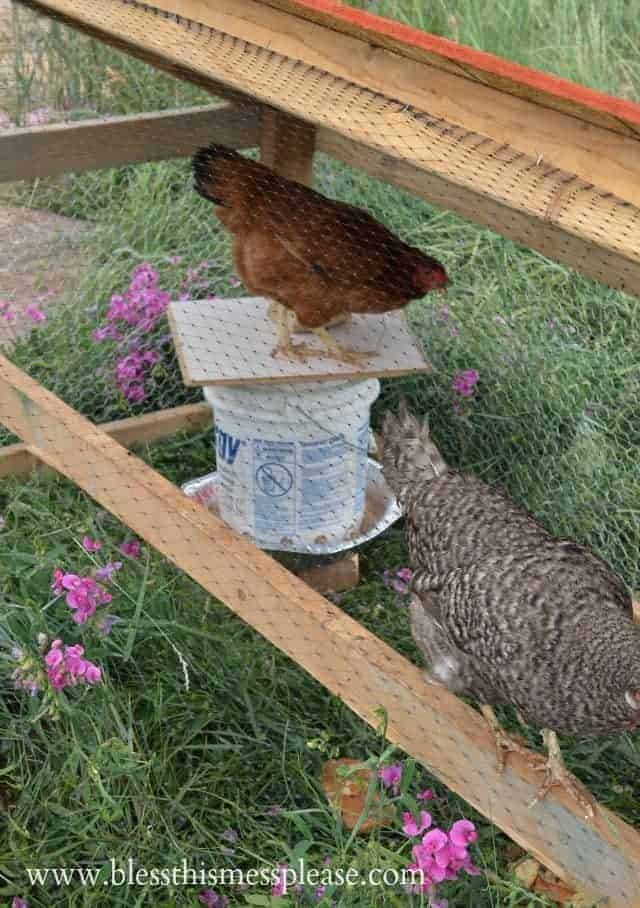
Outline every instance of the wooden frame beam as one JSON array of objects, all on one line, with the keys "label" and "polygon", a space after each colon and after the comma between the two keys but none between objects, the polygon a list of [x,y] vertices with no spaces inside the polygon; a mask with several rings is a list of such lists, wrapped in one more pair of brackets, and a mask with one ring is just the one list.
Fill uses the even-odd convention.
[{"label": "wooden frame beam", "polygon": [[[606,96],[476,52],[375,16],[362,16],[340,4],[278,0],[153,0],[152,7],[190,19],[294,59],[417,108],[454,125],[488,137],[536,159],[541,159],[640,206],[640,105]],[[509,91],[505,91],[504,71],[509,73]],[[540,84],[555,87],[555,92],[541,89]],[[530,81],[517,82],[516,75]]]},{"label": "wooden frame beam", "polygon": [[[629,195],[640,195],[640,144],[634,139],[489,88],[500,99],[529,105],[526,112],[543,127],[559,116],[569,131],[561,141],[554,125],[550,137],[558,146],[549,159],[533,139],[526,117],[513,119],[514,145],[490,136],[494,121],[503,123],[485,97],[467,105],[465,91],[477,84],[463,77],[447,91],[432,90],[435,78],[454,76],[441,69],[417,75],[413,67],[426,65],[311,22],[282,12],[255,0],[157,0],[168,8],[199,16],[204,22],[173,17],[133,3],[123,4],[114,0],[27,0],[29,5],[62,18],[66,22],[152,61],[164,60],[166,69],[212,89],[223,83],[227,91],[277,109],[317,126],[317,148],[562,262],[608,285],[640,296],[640,208],[629,201]],[[457,119],[467,121],[467,115],[483,115],[489,135],[456,124]],[[571,158],[572,169],[561,169],[561,149],[587,154],[582,163]],[[276,32],[276,14],[288,20],[288,31]],[[517,135],[527,136],[528,153],[518,149]],[[272,16],[264,25],[250,19],[259,12]],[[590,139],[573,145],[575,128]],[[595,183],[595,168],[601,156],[605,164]],[[628,187],[623,197],[613,196],[612,179],[621,192]],[[441,104],[446,103],[451,120],[442,117]],[[348,39],[355,46],[345,49],[337,40]],[[207,24],[216,21],[226,32]]]},{"label": "wooden frame beam", "polygon": [[640,908],[640,834],[603,807],[598,808],[594,822],[585,821],[578,805],[562,790],[531,809],[526,806],[535,793],[540,780],[524,759],[515,754],[504,774],[497,773],[494,741],[481,715],[443,688],[424,683],[421,670],[200,506],[186,498],[176,487],[4,358],[0,356],[0,418],[46,464],[77,483],[92,498],[294,660],[371,725],[378,725],[380,705],[388,712],[388,738],[424,764],[434,774],[567,882],[608,900],[609,908]]},{"label": "wooden frame beam", "polygon": [[255,146],[259,140],[261,127],[259,106],[250,107],[219,103],[198,108],[91,120],[79,122],[8,130],[0,134],[0,182],[23,180],[53,176],[70,171],[78,172],[127,164],[190,156],[201,146],[215,140],[231,147],[240,148]]},{"label": "wooden frame beam", "polygon": [[[196,432],[204,429],[211,425],[213,420],[213,412],[211,406],[205,403],[199,403],[158,411],[152,413],[101,424],[100,429],[119,443],[128,448],[137,444],[151,443],[170,437],[180,431]],[[42,466],[42,461],[34,449],[25,443],[0,446],[0,478],[28,476],[36,469]]]}]

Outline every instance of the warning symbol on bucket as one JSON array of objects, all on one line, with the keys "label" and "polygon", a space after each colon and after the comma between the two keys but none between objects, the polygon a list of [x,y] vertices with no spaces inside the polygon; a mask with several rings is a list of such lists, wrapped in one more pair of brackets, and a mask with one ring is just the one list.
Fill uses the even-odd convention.
[{"label": "warning symbol on bucket", "polygon": [[277,463],[265,463],[258,468],[256,472],[256,481],[259,488],[262,493],[271,497],[279,497],[285,495],[291,490],[293,483],[293,476],[289,469],[281,464]]}]

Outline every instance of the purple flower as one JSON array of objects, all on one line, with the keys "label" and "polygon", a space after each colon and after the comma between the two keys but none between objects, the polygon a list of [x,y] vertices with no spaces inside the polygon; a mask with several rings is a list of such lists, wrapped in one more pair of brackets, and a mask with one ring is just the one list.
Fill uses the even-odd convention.
[{"label": "purple flower", "polygon": [[229,284],[232,288],[236,288],[241,286],[241,282],[238,277],[234,276],[231,276],[229,280]]},{"label": "purple flower", "polygon": [[426,789],[416,794],[416,799],[420,801],[424,801],[431,800],[435,797],[433,791],[430,789]]},{"label": "purple flower", "polygon": [[410,568],[405,567],[395,571],[387,570],[383,573],[383,581],[385,585],[392,589],[400,595],[406,595],[409,591],[409,587],[413,574]]},{"label": "purple flower", "polygon": [[104,614],[99,620],[97,624],[97,629],[106,636],[110,634],[113,626],[121,620],[119,616],[111,614]]},{"label": "purple flower", "polygon": [[111,324],[97,329],[92,332],[92,337],[94,341],[99,343],[108,340],[121,340],[123,336],[119,330],[115,326]]},{"label": "purple flower", "polygon": [[288,864],[278,864],[278,874],[275,882],[271,890],[271,895],[276,897],[286,895],[288,887],[287,882],[287,876],[286,872],[288,868]]},{"label": "purple flower", "polygon": [[122,568],[123,564],[120,560],[113,562],[109,562],[103,566],[97,569],[94,573],[95,578],[100,581],[110,581],[114,573],[118,572]]},{"label": "purple flower", "polygon": [[198,898],[199,902],[208,908],[226,908],[229,904],[228,899],[224,896],[220,895],[211,889],[204,889],[199,893]]},{"label": "purple flower", "polygon": [[378,777],[382,782],[385,788],[390,788],[395,796],[399,793],[403,767],[399,762],[385,767],[378,768]]},{"label": "purple flower", "polygon": [[315,889],[314,893],[314,897],[317,901],[321,901],[324,897],[326,890],[326,886],[320,885]]},{"label": "purple flower", "polygon": [[479,372],[476,370],[466,370],[457,374],[454,378],[452,384],[452,390],[464,397],[471,396],[474,392],[475,387],[479,380]]},{"label": "purple flower", "polygon": [[29,908],[28,903],[24,898],[17,896],[12,899],[11,908]]},{"label": "purple flower", "polygon": [[122,543],[119,547],[119,551],[124,555],[135,560],[141,556],[141,550],[140,541],[133,539],[135,540],[128,540]]}]

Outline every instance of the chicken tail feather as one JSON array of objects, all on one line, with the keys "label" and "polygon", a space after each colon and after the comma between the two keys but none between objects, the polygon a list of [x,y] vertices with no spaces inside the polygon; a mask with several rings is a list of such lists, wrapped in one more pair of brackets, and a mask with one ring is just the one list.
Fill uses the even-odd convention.
[{"label": "chicken tail feather", "polygon": [[212,144],[197,151],[193,158],[194,186],[197,192],[202,196],[215,204],[223,207],[233,203],[233,186],[235,174],[242,170],[246,160],[231,148],[217,144]]},{"label": "chicken tail feather", "polygon": [[445,474],[449,468],[430,436],[428,424],[422,422],[410,412],[405,401],[402,400],[397,416],[387,411],[382,423],[381,458],[385,479],[401,504],[406,490],[416,483],[434,479]]}]

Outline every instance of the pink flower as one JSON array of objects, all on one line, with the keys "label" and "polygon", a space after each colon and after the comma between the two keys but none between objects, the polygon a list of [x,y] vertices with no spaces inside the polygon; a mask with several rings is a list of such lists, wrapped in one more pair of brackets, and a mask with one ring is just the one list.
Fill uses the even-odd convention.
[{"label": "pink flower", "polygon": [[475,387],[479,380],[479,372],[476,370],[466,370],[455,376],[452,383],[452,390],[464,397],[472,396]]},{"label": "pink flower", "polygon": [[15,322],[17,318],[17,313],[13,310],[8,308],[3,311],[3,316],[6,322],[11,323]]},{"label": "pink flower", "polygon": [[229,280],[229,284],[232,288],[236,288],[241,286],[241,282],[238,277],[234,276],[231,276]]},{"label": "pink flower", "polygon": [[410,812],[406,812],[402,814],[403,824],[402,828],[405,835],[411,837],[415,837],[421,834],[431,826],[432,822],[432,817],[427,811],[420,811],[419,824]]},{"label": "pink flower", "polygon": [[44,679],[42,673],[34,662],[31,657],[18,648],[12,650],[12,658],[19,663],[12,673],[13,682],[16,689],[22,689],[27,690],[33,697],[37,694],[41,687],[41,683]]},{"label": "pink flower", "polygon": [[118,572],[122,568],[123,564],[119,560],[114,562],[109,562],[102,567],[97,569],[94,573],[95,579],[102,581],[110,581],[114,573]]},{"label": "pink flower", "polygon": [[30,319],[36,323],[44,322],[47,318],[46,314],[34,304],[29,304],[25,309],[25,313]]},{"label": "pink flower", "polygon": [[478,837],[474,824],[470,821],[465,819],[461,819],[453,823],[448,835],[453,845],[463,848],[476,841]]},{"label": "pink flower", "polygon": [[286,895],[288,890],[286,871],[288,868],[288,864],[278,864],[278,876],[271,890],[271,894],[276,897]]},{"label": "pink flower", "polygon": [[29,908],[27,901],[21,897],[16,896],[12,899],[11,908]]},{"label": "pink flower", "polygon": [[124,555],[133,559],[138,559],[141,555],[141,547],[138,540],[129,540],[122,543],[119,547],[119,551]]},{"label": "pink flower", "polygon": [[56,639],[51,643],[51,648],[45,657],[45,663],[49,680],[54,690],[61,690],[68,686],[74,686],[82,682],[92,685],[100,682],[102,675],[100,668],[84,658],[84,648],[79,644],[71,646],[64,645],[61,639]]},{"label": "pink flower", "polygon": [[384,767],[378,768],[378,777],[386,788],[390,788],[395,796],[399,793],[402,774],[402,764],[397,763]]},{"label": "pink flower", "polygon": [[66,601],[68,605],[74,612],[72,619],[76,624],[85,624],[95,612],[98,606],[106,604],[112,601],[112,596],[91,577],[81,577],[77,575],[65,573],[61,577],[54,571],[54,582],[52,586],[56,592],[66,590]]},{"label": "pink flower", "polygon": [[175,255],[170,256],[168,260],[170,264],[175,266],[181,264],[183,257],[177,254]]},{"label": "pink flower", "polygon": [[436,828],[426,833],[422,839],[422,847],[428,854],[433,854],[439,850],[445,848],[448,844],[448,838],[446,833],[442,829]]},{"label": "pink flower", "polygon": [[420,801],[425,801],[434,799],[434,794],[432,790],[427,788],[416,795],[416,799]]},{"label": "pink flower", "polygon": [[314,892],[314,896],[317,901],[321,901],[324,897],[326,890],[326,886],[321,885],[316,888]]},{"label": "pink flower", "polygon": [[57,596],[62,595],[64,591],[64,586],[62,585],[62,581],[65,575],[65,572],[58,568],[55,568],[53,573],[53,577],[52,581],[51,588]]},{"label": "pink flower", "polygon": [[94,553],[98,551],[102,548],[102,544],[100,541],[91,539],[88,535],[83,536],[82,544],[83,548],[89,553]]}]

